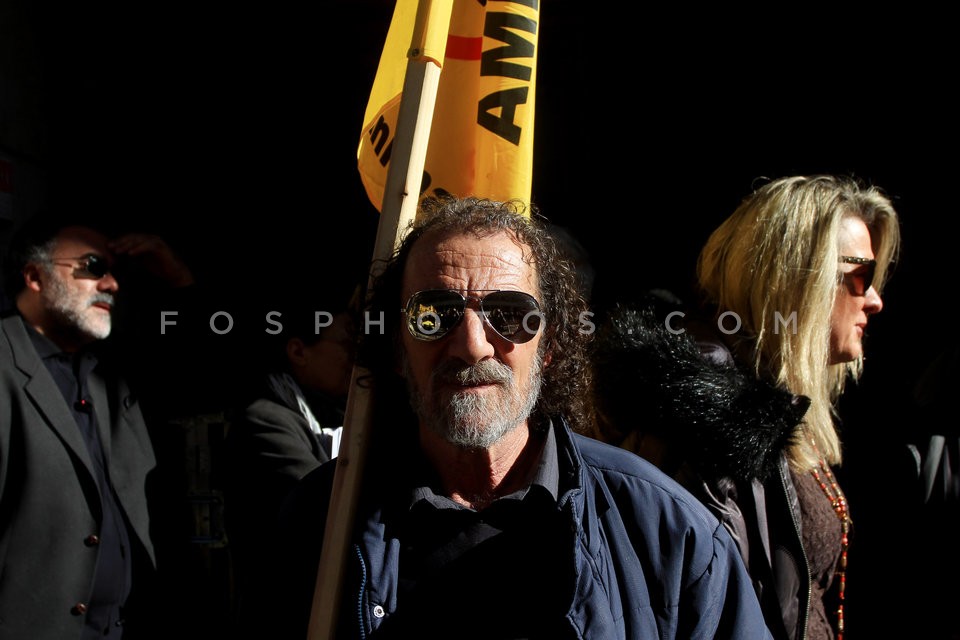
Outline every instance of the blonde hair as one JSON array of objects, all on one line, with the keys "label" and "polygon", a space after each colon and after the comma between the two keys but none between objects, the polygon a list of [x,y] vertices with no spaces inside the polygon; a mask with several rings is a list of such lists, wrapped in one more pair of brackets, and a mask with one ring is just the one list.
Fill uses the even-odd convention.
[{"label": "blonde hair", "polygon": [[848,378],[859,379],[862,372],[862,358],[845,363],[829,365],[831,317],[838,287],[839,235],[842,219],[853,216],[862,220],[869,230],[877,264],[873,285],[880,293],[899,248],[898,217],[889,198],[874,186],[863,187],[852,179],[829,176],[792,176],[772,181],[756,189],[712,234],[701,251],[697,266],[698,283],[708,302],[717,306],[719,314],[730,310],[738,315],[742,324],[737,336],[745,341],[734,345],[739,357],[748,353],[756,375],[767,377],[793,393],[808,396],[812,402],[804,420],[805,437],[797,438],[788,455],[793,466],[801,471],[818,465],[818,452],[831,464],[841,463],[841,444],[834,422],[835,406]]}]

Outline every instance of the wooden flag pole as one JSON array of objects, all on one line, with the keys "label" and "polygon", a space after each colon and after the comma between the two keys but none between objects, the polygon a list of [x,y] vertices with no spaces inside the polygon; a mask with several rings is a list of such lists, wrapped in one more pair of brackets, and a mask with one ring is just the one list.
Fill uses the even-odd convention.
[{"label": "wooden flag pole", "polygon": [[[428,39],[441,37],[444,44],[452,10],[452,0],[420,0],[407,66],[372,263],[391,258],[408,224],[415,219],[442,62],[425,55]],[[352,373],[351,384],[344,421],[343,442],[338,455],[307,635],[308,640],[333,640],[335,636],[345,565],[357,507],[365,459],[370,437],[373,398],[370,388],[358,386],[357,381],[365,373],[355,366]],[[384,323],[397,320],[385,317]]]}]

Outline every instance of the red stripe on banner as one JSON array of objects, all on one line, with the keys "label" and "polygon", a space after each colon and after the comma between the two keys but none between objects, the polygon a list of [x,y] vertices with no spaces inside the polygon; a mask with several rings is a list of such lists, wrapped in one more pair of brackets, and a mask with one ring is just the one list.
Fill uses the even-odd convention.
[{"label": "red stripe on banner", "polygon": [[445,56],[447,58],[466,60],[480,60],[482,51],[482,37],[468,37],[452,35],[448,35]]}]

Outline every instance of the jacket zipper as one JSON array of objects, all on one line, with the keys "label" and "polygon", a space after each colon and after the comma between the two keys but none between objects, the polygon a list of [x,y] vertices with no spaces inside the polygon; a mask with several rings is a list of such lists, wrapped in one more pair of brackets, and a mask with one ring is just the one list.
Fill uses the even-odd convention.
[{"label": "jacket zipper", "polygon": [[363,600],[367,578],[365,566],[359,544],[354,544],[353,547],[358,560],[361,575],[360,584],[358,591],[357,611],[358,621],[358,629],[361,640],[365,640],[366,636],[364,623],[363,608]]}]

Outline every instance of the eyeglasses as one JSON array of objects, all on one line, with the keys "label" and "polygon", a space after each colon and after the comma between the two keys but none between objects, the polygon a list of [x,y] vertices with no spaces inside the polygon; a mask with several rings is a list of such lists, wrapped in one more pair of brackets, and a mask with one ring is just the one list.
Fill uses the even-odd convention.
[{"label": "eyeglasses", "polygon": [[110,272],[111,268],[106,259],[100,256],[93,254],[89,254],[84,256],[61,259],[80,263],[74,266],[73,262],[65,262],[52,259],[48,261],[53,265],[74,267],[73,277],[77,279],[93,279],[98,280],[102,278]]},{"label": "eyeglasses", "polygon": [[423,341],[435,341],[445,336],[457,326],[464,317],[469,301],[478,301],[481,315],[489,326],[502,338],[514,344],[523,344],[534,338],[539,331],[544,319],[539,304],[533,296],[519,291],[495,290],[476,290],[487,294],[482,297],[464,296],[456,290],[432,289],[414,293],[401,311],[405,314],[407,329],[415,339]]},{"label": "eyeglasses", "polygon": [[849,263],[859,265],[865,268],[855,270],[847,273],[841,273],[841,279],[846,282],[851,293],[858,296],[865,295],[871,286],[874,278],[876,267],[876,260],[872,259],[852,256],[840,256],[839,261],[843,263]]}]

